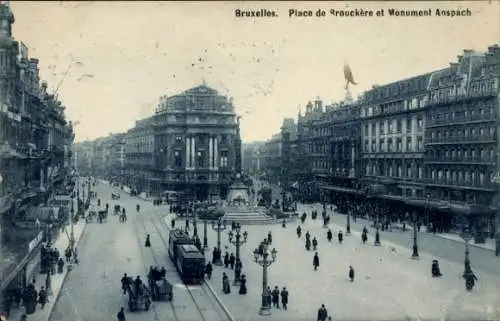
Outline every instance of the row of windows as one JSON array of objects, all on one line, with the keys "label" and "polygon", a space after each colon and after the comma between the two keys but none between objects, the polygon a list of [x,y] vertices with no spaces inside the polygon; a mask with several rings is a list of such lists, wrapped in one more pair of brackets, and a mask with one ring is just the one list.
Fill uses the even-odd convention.
[{"label": "row of windows", "polygon": [[473,105],[472,108],[459,108],[461,109],[453,108],[456,110],[445,110],[441,109],[436,113],[429,114],[428,117],[432,123],[446,122],[453,121],[461,121],[479,116],[479,119],[483,119],[494,118],[496,113],[495,112],[495,101],[491,101],[487,102],[479,102]]},{"label": "row of windows", "polygon": [[406,100],[395,102],[388,103],[377,106],[369,106],[361,109],[361,117],[368,117],[385,114],[389,114],[401,112],[425,107],[427,98],[425,96],[421,97],[416,97],[410,100]]},{"label": "row of windows", "polygon": [[391,138],[387,139],[387,140],[383,138],[379,139],[378,144],[376,139],[371,140],[371,145],[368,139],[365,140],[363,150],[365,152],[420,152],[424,150],[423,137],[421,136],[417,136],[417,140],[415,145],[412,137],[407,137],[405,141],[403,138],[397,138],[395,139]]},{"label": "row of windows", "polygon": [[[196,165],[194,166],[203,168],[207,167],[209,161],[207,155],[206,151],[198,151],[196,157],[196,161],[195,159]],[[184,158],[181,152],[179,151],[175,151],[173,157],[174,155],[173,165],[177,167],[183,167],[184,165]],[[221,151],[220,153],[219,162],[219,166],[222,167],[227,167],[229,163],[228,160],[228,152],[226,151]]]},{"label": "row of windows", "polygon": [[364,129],[364,136],[376,136],[377,131],[377,127],[380,135],[399,133],[406,132],[410,133],[416,124],[416,130],[423,130],[424,123],[422,117],[414,117],[405,120],[401,119],[393,119],[389,120],[381,121],[365,124]]},{"label": "row of windows", "polygon": [[384,176],[400,178],[408,178],[423,179],[423,167],[419,164],[415,166],[408,164],[403,168],[403,166],[399,164],[389,164],[385,162],[379,162],[378,164],[370,163],[365,166],[365,175]]},{"label": "row of windows", "polygon": [[457,149],[435,150],[429,150],[428,154],[431,158],[442,159],[440,158],[447,159],[452,159],[450,160],[456,159],[458,160],[463,159],[465,160],[470,159],[491,160],[495,160],[495,150],[492,148],[488,149],[478,148],[479,149],[473,148],[468,149]]},{"label": "row of windows", "polygon": [[433,139],[438,138],[436,139],[445,138],[460,139],[479,136],[484,137],[489,136],[494,137],[495,133],[495,128],[488,126],[477,127],[469,126],[470,127],[465,127],[457,129],[446,129],[442,130],[438,129],[432,130],[430,132],[430,138]]},{"label": "row of windows", "polygon": [[[434,181],[439,182],[439,181],[452,184],[470,184],[475,185],[477,184],[482,185],[486,185],[486,176],[484,173],[477,171],[450,170],[450,169],[441,169],[437,170],[431,170],[431,179]],[[494,176],[491,174],[490,180]]]}]

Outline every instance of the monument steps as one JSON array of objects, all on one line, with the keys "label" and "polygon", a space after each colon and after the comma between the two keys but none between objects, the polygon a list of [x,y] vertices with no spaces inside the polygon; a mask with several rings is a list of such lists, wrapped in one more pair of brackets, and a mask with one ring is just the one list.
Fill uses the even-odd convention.
[{"label": "monument steps", "polygon": [[[231,214],[233,213],[228,213],[222,218],[228,222],[232,222],[233,221],[241,224],[248,225],[258,225],[277,224],[281,224],[283,220],[281,219],[276,219],[272,217],[263,214],[257,215],[254,213],[247,214],[237,213]],[[287,224],[289,222],[295,221],[296,218],[287,218],[286,220]]]}]

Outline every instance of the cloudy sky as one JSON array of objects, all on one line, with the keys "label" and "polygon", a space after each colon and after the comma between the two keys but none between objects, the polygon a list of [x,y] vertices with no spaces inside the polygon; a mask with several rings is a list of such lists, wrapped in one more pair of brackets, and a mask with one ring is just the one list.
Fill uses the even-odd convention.
[{"label": "cloudy sky", "polygon": [[[49,88],[56,88],[64,77],[59,92],[69,118],[80,123],[77,127],[77,141],[123,131],[133,126],[135,120],[153,113],[160,95],[172,95],[202,83],[203,78],[209,86],[234,98],[237,112],[242,115],[242,136],[245,141],[264,140],[279,131],[283,117],[296,117],[300,106],[319,96],[327,103],[344,99],[343,64],[348,60],[358,85],[352,88],[354,97],[375,84],[382,84],[447,66],[463,49],[486,50],[488,45],[500,42],[500,1],[438,2],[320,2],[301,5],[297,2],[176,3],[172,2],[11,2],[15,17],[14,36],[29,47],[29,55],[40,59],[41,77],[49,82]],[[288,18],[289,8],[317,10],[360,8],[376,10],[393,8],[406,9],[471,9],[472,17],[380,17],[364,18],[327,16],[323,18]],[[280,15],[276,18],[236,18],[234,12],[237,8],[274,10]]]}]

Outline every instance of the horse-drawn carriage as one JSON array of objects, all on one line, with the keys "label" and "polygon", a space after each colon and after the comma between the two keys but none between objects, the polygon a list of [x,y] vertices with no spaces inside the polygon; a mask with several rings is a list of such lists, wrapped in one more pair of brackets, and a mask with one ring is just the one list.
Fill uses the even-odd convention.
[{"label": "horse-drawn carriage", "polygon": [[98,213],[98,218],[100,223],[102,223],[104,220],[106,223],[107,219],[108,211],[106,210],[100,210]]},{"label": "horse-drawn carriage", "polygon": [[148,282],[150,286],[151,292],[151,296],[153,301],[159,301],[163,300],[170,301],[173,299],[173,287],[171,283],[166,280],[165,276],[166,272],[164,268],[160,270],[150,268],[150,271],[148,275]]},{"label": "horse-drawn carriage", "polygon": [[97,215],[97,214],[94,210],[90,210],[85,218],[87,224],[88,223],[89,223],[93,221],[93,220]]},{"label": "horse-drawn carriage", "polygon": [[130,311],[135,311],[142,308],[143,310],[148,311],[150,307],[151,303],[151,295],[148,287],[141,283],[139,289],[137,289],[134,280],[129,276],[126,288],[129,297],[128,304]]}]

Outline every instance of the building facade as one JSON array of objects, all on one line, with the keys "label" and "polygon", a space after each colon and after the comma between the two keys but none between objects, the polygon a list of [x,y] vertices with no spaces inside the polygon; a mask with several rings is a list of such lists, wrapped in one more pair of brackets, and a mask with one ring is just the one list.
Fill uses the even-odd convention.
[{"label": "building facade", "polygon": [[449,68],[434,73],[429,88],[428,110],[426,124],[426,139],[425,168],[427,181],[426,186],[426,194],[428,202],[439,202],[440,217],[446,216],[446,225],[450,220],[453,225],[465,224],[470,228],[487,233],[475,233],[477,239],[494,233],[494,211],[492,207],[498,186],[492,184],[493,178],[497,174],[498,156],[498,114],[499,102],[498,98],[500,51],[498,46],[491,46],[486,54],[478,53],[466,50],[458,57],[458,61],[450,64]]},{"label": "building facade", "polygon": [[[493,235],[499,224],[495,224],[495,214],[498,210],[500,166],[499,132],[499,45],[492,45],[485,54],[466,50],[449,67],[381,86],[375,86],[363,94],[357,101],[322,107],[320,100],[307,104],[305,114],[298,117],[297,138],[288,142],[296,145],[297,155],[293,158],[295,163],[287,173],[297,189],[297,197],[301,200],[322,200],[334,203],[341,212],[350,212],[356,215],[368,215],[377,220],[403,219],[424,224],[437,231],[466,228],[474,232],[477,241],[481,242],[485,234]],[[277,161],[266,162],[267,170],[275,171]],[[287,161],[282,154],[282,164]]]},{"label": "building facade", "polygon": [[203,84],[174,96],[161,98],[156,113],[150,117],[137,122],[136,126],[125,134],[125,178],[129,185],[137,187],[138,191],[159,196],[168,191],[186,193],[188,198],[200,200],[225,198],[228,188],[237,172],[241,172],[241,140],[239,130],[239,122],[231,99],[221,95],[215,90]]},{"label": "building facade", "polygon": [[[15,40],[12,34],[12,25],[14,21],[14,15],[7,4],[0,4],[0,182],[0,313],[4,304],[5,294],[9,289],[25,286],[27,280],[34,272],[33,258],[37,256],[38,244],[40,232],[36,227],[36,214],[39,208],[50,204],[57,194],[69,194],[73,183],[67,177],[72,174],[71,161],[71,147],[74,137],[72,125],[66,119],[63,106],[56,95],[47,93],[47,84],[40,81],[38,59],[29,57],[27,47],[21,42]],[[40,224],[47,225],[51,222],[41,217]],[[29,246],[30,242],[37,246]]]}]

